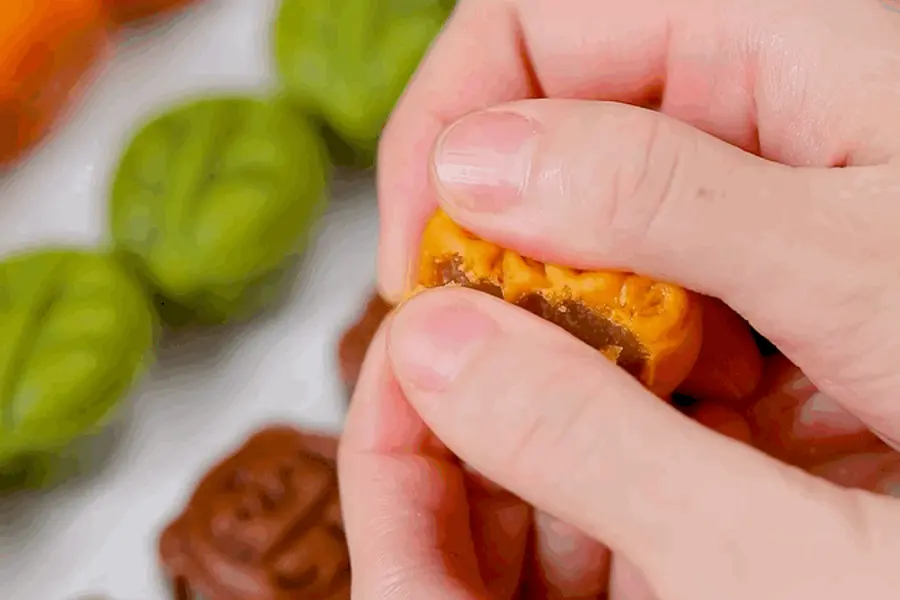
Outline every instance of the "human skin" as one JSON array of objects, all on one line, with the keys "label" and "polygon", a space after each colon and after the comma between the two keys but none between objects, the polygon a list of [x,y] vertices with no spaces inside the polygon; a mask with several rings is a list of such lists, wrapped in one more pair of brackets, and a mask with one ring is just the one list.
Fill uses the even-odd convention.
[{"label": "human skin", "polygon": [[[897,462],[872,432],[896,448],[900,439],[900,373],[897,369],[900,229],[900,15],[886,2],[776,0],[636,0],[625,4],[608,0],[464,0],[404,95],[383,135],[378,170],[381,214],[380,285],[387,299],[397,300],[407,287],[422,226],[438,204],[455,220],[478,235],[535,259],[585,269],[620,268],[675,282],[725,301],[779,347],[822,393],[797,394],[798,404],[772,418],[756,406],[748,412],[752,427],[795,428],[814,438],[804,402],[827,403],[828,461],[803,471],[780,461],[801,454],[793,442],[768,455],[748,444],[736,414],[701,407],[693,420],[659,401],[580,342],[530,315],[472,290],[431,290],[405,303],[384,323],[369,352],[348,418],[339,461],[355,598],[505,599],[513,597],[523,573],[537,573],[523,597],[695,600],[892,598],[900,585],[900,502],[881,494],[896,490]],[[763,406],[790,404],[778,391],[758,401]],[[536,531],[537,547],[526,553],[528,527]]]}]

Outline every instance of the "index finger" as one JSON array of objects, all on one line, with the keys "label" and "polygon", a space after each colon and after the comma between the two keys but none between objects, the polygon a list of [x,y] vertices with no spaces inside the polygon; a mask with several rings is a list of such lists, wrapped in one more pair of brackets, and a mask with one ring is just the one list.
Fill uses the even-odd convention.
[{"label": "index finger", "polygon": [[[894,22],[868,4],[863,11],[856,2],[834,2],[816,13],[812,22],[806,3],[771,0],[628,0],[462,0],[401,99],[382,137],[378,169],[381,214],[380,287],[388,299],[399,300],[410,274],[409,262],[426,219],[436,206],[436,193],[428,178],[432,148],[444,129],[470,112],[532,97],[607,101],[658,107],[661,112],[747,152],[764,154],[767,159],[794,166],[830,166],[841,163],[870,164],[883,162],[898,152],[897,135],[885,122],[885,115],[896,113],[893,72],[883,58],[886,45],[895,39]],[[848,90],[868,89],[881,84],[887,92],[860,94]],[[465,180],[468,173],[455,172],[454,179]],[[817,102],[800,101],[809,97],[828,99]],[[472,163],[457,156],[459,166]],[[859,65],[876,65],[873,72]],[[785,69],[785,60],[797,68]]]},{"label": "index finger", "polygon": [[339,470],[341,500],[352,568],[354,598],[378,600],[417,598],[445,598],[449,600],[480,600],[486,598],[472,545],[465,484],[459,462],[431,433],[404,398],[387,362],[384,327],[373,341],[356,388],[339,449]]},{"label": "index finger", "polygon": [[870,527],[880,521],[887,504],[869,496],[854,495],[769,459],[751,448],[695,425],[645,390],[635,379],[562,330],[487,294],[465,289],[428,291],[403,304],[391,322],[388,345],[391,364],[405,395],[428,425],[461,459],[526,501],[597,539],[635,563],[663,598],[775,598],[814,597],[828,589],[827,597],[841,597],[862,580],[819,578],[816,574],[850,572],[864,563],[874,564],[891,553]]},{"label": "index finger", "polygon": [[[378,192],[381,216],[381,247],[379,253],[379,283],[383,296],[395,302],[400,299],[411,273],[412,250],[417,245],[424,223],[438,205],[430,180],[430,157],[434,143],[444,129],[469,112],[516,100],[541,97],[596,99],[644,104],[651,103],[658,94],[666,73],[667,35],[673,17],[690,19],[694,26],[710,19],[708,12],[681,0],[660,5],[652,0],[637,0],[626,4],[592,0],[569,0],[562,2],[514,0],[462,0],[414,76],[383,133],[378,156]],[[745,129],[730,121],[727,128],[729,133]]]},{"label": "index finger", "polygon": [[522,54],[522,47],[510,1],[480,0],[475,2],[461,2],[399,101],[382,135],[378,156],[378,191],[381,225],[379,260],[379,284],[383,295],[393,302],[399,301],[405,289],[412,265],[409,250],[416,245],[424,223],[437,206],[436,199],[430,192],[429,159],[434,142],[444,128],[465,113],[506,101],[531,97],[535,91]]}]

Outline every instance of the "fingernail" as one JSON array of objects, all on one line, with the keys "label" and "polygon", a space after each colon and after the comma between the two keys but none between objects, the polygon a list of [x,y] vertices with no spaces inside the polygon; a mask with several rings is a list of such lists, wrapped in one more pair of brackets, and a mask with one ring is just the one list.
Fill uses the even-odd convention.
[{"label": "fingernail", "polygon": [[444,199],[454,203],[467,210],[486,212],[500,211],[518,202],[528,180],[531,168],[534,143],[538,130],[537,122],[515,113],[498,111],[487,111],[466,116],[450,127],[436,145],[434,172],[439,184],[446,191]]},{"label": "fingernail", "polygon": [[439,303],[427,298],[419,298],[399,310],[395,315],[389,334],[389,352],[397,378],[424,391],[435,392],[442,391],[452,384],[486,342],[498,330],[495,322],[476,308],[466,302]]},{"label": "fingernail", "polygon": [[815,391],[798,409],[794,426],[795,432],[799,435],[811,435],[818,436],[860,432],[867,429],[863,422],[845,409],[836,401],[820,391]]},{"label": "fingernail", "polygon": [[874,491],[881,494],[891,496],[896,498],[900,498],[900,474],[894,474],[884,478],[878,482]]}]

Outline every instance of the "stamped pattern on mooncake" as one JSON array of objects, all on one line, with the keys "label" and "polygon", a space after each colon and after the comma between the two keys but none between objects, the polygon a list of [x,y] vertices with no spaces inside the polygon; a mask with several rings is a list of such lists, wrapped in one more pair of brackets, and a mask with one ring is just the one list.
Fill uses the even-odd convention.
[{"label": "stamped pattern on mooncake", "polygon": [[234,453],[215,466],[200,482],[183,513],[167,527],[160,539],[161,562],[170,579],[175,600],[347,600],[350,596],[350,568],[340,509],[335,466],[337,443],[335,438],[304,433],[289,426],[272,426],[257,432]]}]

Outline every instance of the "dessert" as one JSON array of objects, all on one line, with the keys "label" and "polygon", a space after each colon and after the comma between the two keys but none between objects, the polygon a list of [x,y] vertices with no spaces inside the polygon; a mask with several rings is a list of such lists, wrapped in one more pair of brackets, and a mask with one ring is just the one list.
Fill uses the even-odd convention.
[{"label": "dessert", "polygon": [[420,246],[417,286],[409,295],[426,288],[457,285],[484,291],[525,309],[561,327],[598,350],[641,381],[650,390],[662,398],[671,394],[690,372],[699,353],[702,339],[702,311],[697,295],[676,285],[660,282],[634,273],[618,272],[584,271],[537,262],[474,236],[456,224],[439,209],[426,225]]},{"label": "dessert", "polygon": [[114,22],[122,24],[143,20],[152,17],[177,11],[185,8],[197,0],[105,0],[107,7]]},{"label": "dessert", "polygon": [[349,397],[353,392],[364,360],[369,346],[380,325],[393,307],[379,295],[373,292],[358,320],[344,332],[339,343],[338,352],[338,358],[341,378]]},{"label": "dessert", "polygon": [[72,446],[105,430],[134,387],[154,361],[158,329],[154,312],[136,275],[108,253],[76,247],[59,246],[22,250],[0,259],[0,414],[4,420],[0,437],[0,487],[41,487],[59,482],[80,463]]},{"label": "dessert", "polygon": [[231,93],[223,95],[203,95],[171,105],[140,123],[119,158],[108,198],[108,225],[115,250],[141,273],[164,322],[172,328],[201,324],[216,325],[249,319],[282,299],[288,280],[312,241],[313,228],[326,204],[330,167],[314,125],[282,98],[260,98]]},{"label": "dessert", "polygon": [[109,22],[101,0],[4,0],[0,5],[0,169],[16,164],[64,120],[64,116],[92,77],[96,66],[110,49]]},{"label": "dessert", "polygon": [[744,409],[761,381],[763,372],[763,359],[751,328],[745,320],[721,301],[700,295],[703,317],[703,339],[701,349],[693,368],[685,380],[679,386],[677,392],[702,401],[714,401],[739,409]]},{"label": "dessert", "polygon": [[350,600],[350,568],[339,502],[335,465],[337,438],[304,432],[289,426],[269,426],[252,435],[239,449],[212,468],[200,482],[185,509],[163,532],[159,545],[161,563],[171,583],[173,598],[179,600]]},{"label": "dessert", "polygon": [[384,1],[380,0],[282,0],[279,4],[271,32],[275,67],[284,91],[301,110],[319,118],[324,126],[323,133],[329,138],[332,161],[342,167],[369,168],[373,166],[380,135],[391,112],[432,41],[440,31],[453,6],[449,0]]}]

